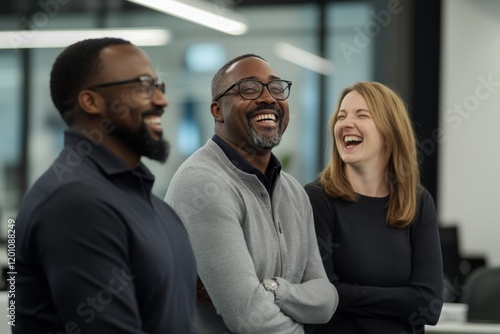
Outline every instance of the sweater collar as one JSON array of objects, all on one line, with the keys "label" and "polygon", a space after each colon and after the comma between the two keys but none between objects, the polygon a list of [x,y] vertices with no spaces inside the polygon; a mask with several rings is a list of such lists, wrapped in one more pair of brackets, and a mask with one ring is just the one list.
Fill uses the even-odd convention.
[{"label": "sweater collar", "polygon": [[281,165],[279,161],[275,155],[271,153],[271,157],[265,175],[246,160],[235,150],[215,133],[211,139],[220,147],[232,164],[243,172],[256,175],[264,186],[270,194],[274,186],[276,181],[281,171]]}]

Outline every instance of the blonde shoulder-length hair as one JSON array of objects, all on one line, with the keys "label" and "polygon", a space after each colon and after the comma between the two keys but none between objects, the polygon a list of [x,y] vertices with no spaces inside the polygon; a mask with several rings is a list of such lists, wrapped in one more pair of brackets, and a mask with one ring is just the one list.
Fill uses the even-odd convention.
[{"label": "blonde shoulder-length hair", "polygon": [[332,158],[320,175],[320,183],[325,192],[330,196],[343,199],[347,201],[356,201],[358,197],[354,191],[346,175],[346,165],[341,158],[335,143],[334,127],[337,121],[338,112],[343,99],[350,92],[355,91],[362,95],[373,115],[374,121],[386,142],[386,149],[385,176],[388,183],[390,192],[387,216],[387,222],[391,227],[404,228],[410,226],[413,222],[417,209],[417,193],[420,186],[420,178],[415,135],[412,124],[405,104],[399,95],[385,85],[375,82],[358,82],[352,86],[344,89],[340,96],[337,107],[330,120],[329,127],[333,140],[333,153]]}]

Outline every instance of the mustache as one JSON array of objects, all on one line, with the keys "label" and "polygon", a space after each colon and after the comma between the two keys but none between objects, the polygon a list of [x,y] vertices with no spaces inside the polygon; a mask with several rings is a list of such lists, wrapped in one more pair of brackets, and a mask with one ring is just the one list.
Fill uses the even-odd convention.
[{"label": "mustache", "polygon": [[153,116],[153,115],[157,116],[161,116],[163,114],[164,110],[163,108],[153,108],[155,109],[151,109],[144,112],[142,114],[143,117],[148,116]]},{"label": "mustache", "polygon": [[277,108],[276,105],[270,104],[260,104],[254,109],[247,112],[247,118],[249,119],[253,117],[255,113],[256,113],[262,110],[271,110],[275,111],[278,115],[278,117],[280,120],[283,116],[283,111]]}]

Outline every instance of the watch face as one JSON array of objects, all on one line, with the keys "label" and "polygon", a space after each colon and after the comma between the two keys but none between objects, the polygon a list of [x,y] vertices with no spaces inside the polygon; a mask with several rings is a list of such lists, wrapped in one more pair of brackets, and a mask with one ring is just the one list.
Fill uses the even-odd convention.
[{"label": "watch face", "polygon": [[264,286],[266,290],[274,292],[276,291],[278,287],[278,283],[274,280],[270,279],[265,279],[264,282]]}]

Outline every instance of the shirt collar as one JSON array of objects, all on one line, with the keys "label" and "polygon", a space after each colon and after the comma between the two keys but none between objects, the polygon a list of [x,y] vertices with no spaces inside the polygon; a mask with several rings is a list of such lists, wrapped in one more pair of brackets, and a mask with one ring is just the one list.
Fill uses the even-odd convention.
[{"label": "shirt collar", "polygon": [[242,171],[247,173],[256,175],[269,192],[270,194],[274,186],[275,182],[281,170],[281,165],[279,161],[276,156],[272,154],[266,171],[266,175],[256,168],[245,159],[234,149],[217,135],[215,133],[211,139],[221,148],[233,165]]},{"label": "shirt collar", "polygon": [[65,147],[70,151],[67,156],[67,159],[73,160],[73,164],[77,164],[83,157],[87,156],[99,166],[106,174],[110,175],[124,173],[135,173],[141,175],[146,181],[154,182],[154,176],[144,164],[140,162],[139,166],[135,169],[130,168],[125,162],[112,152],[96,141],[78,132],[70,130],[66,130],[64,140]]}]

